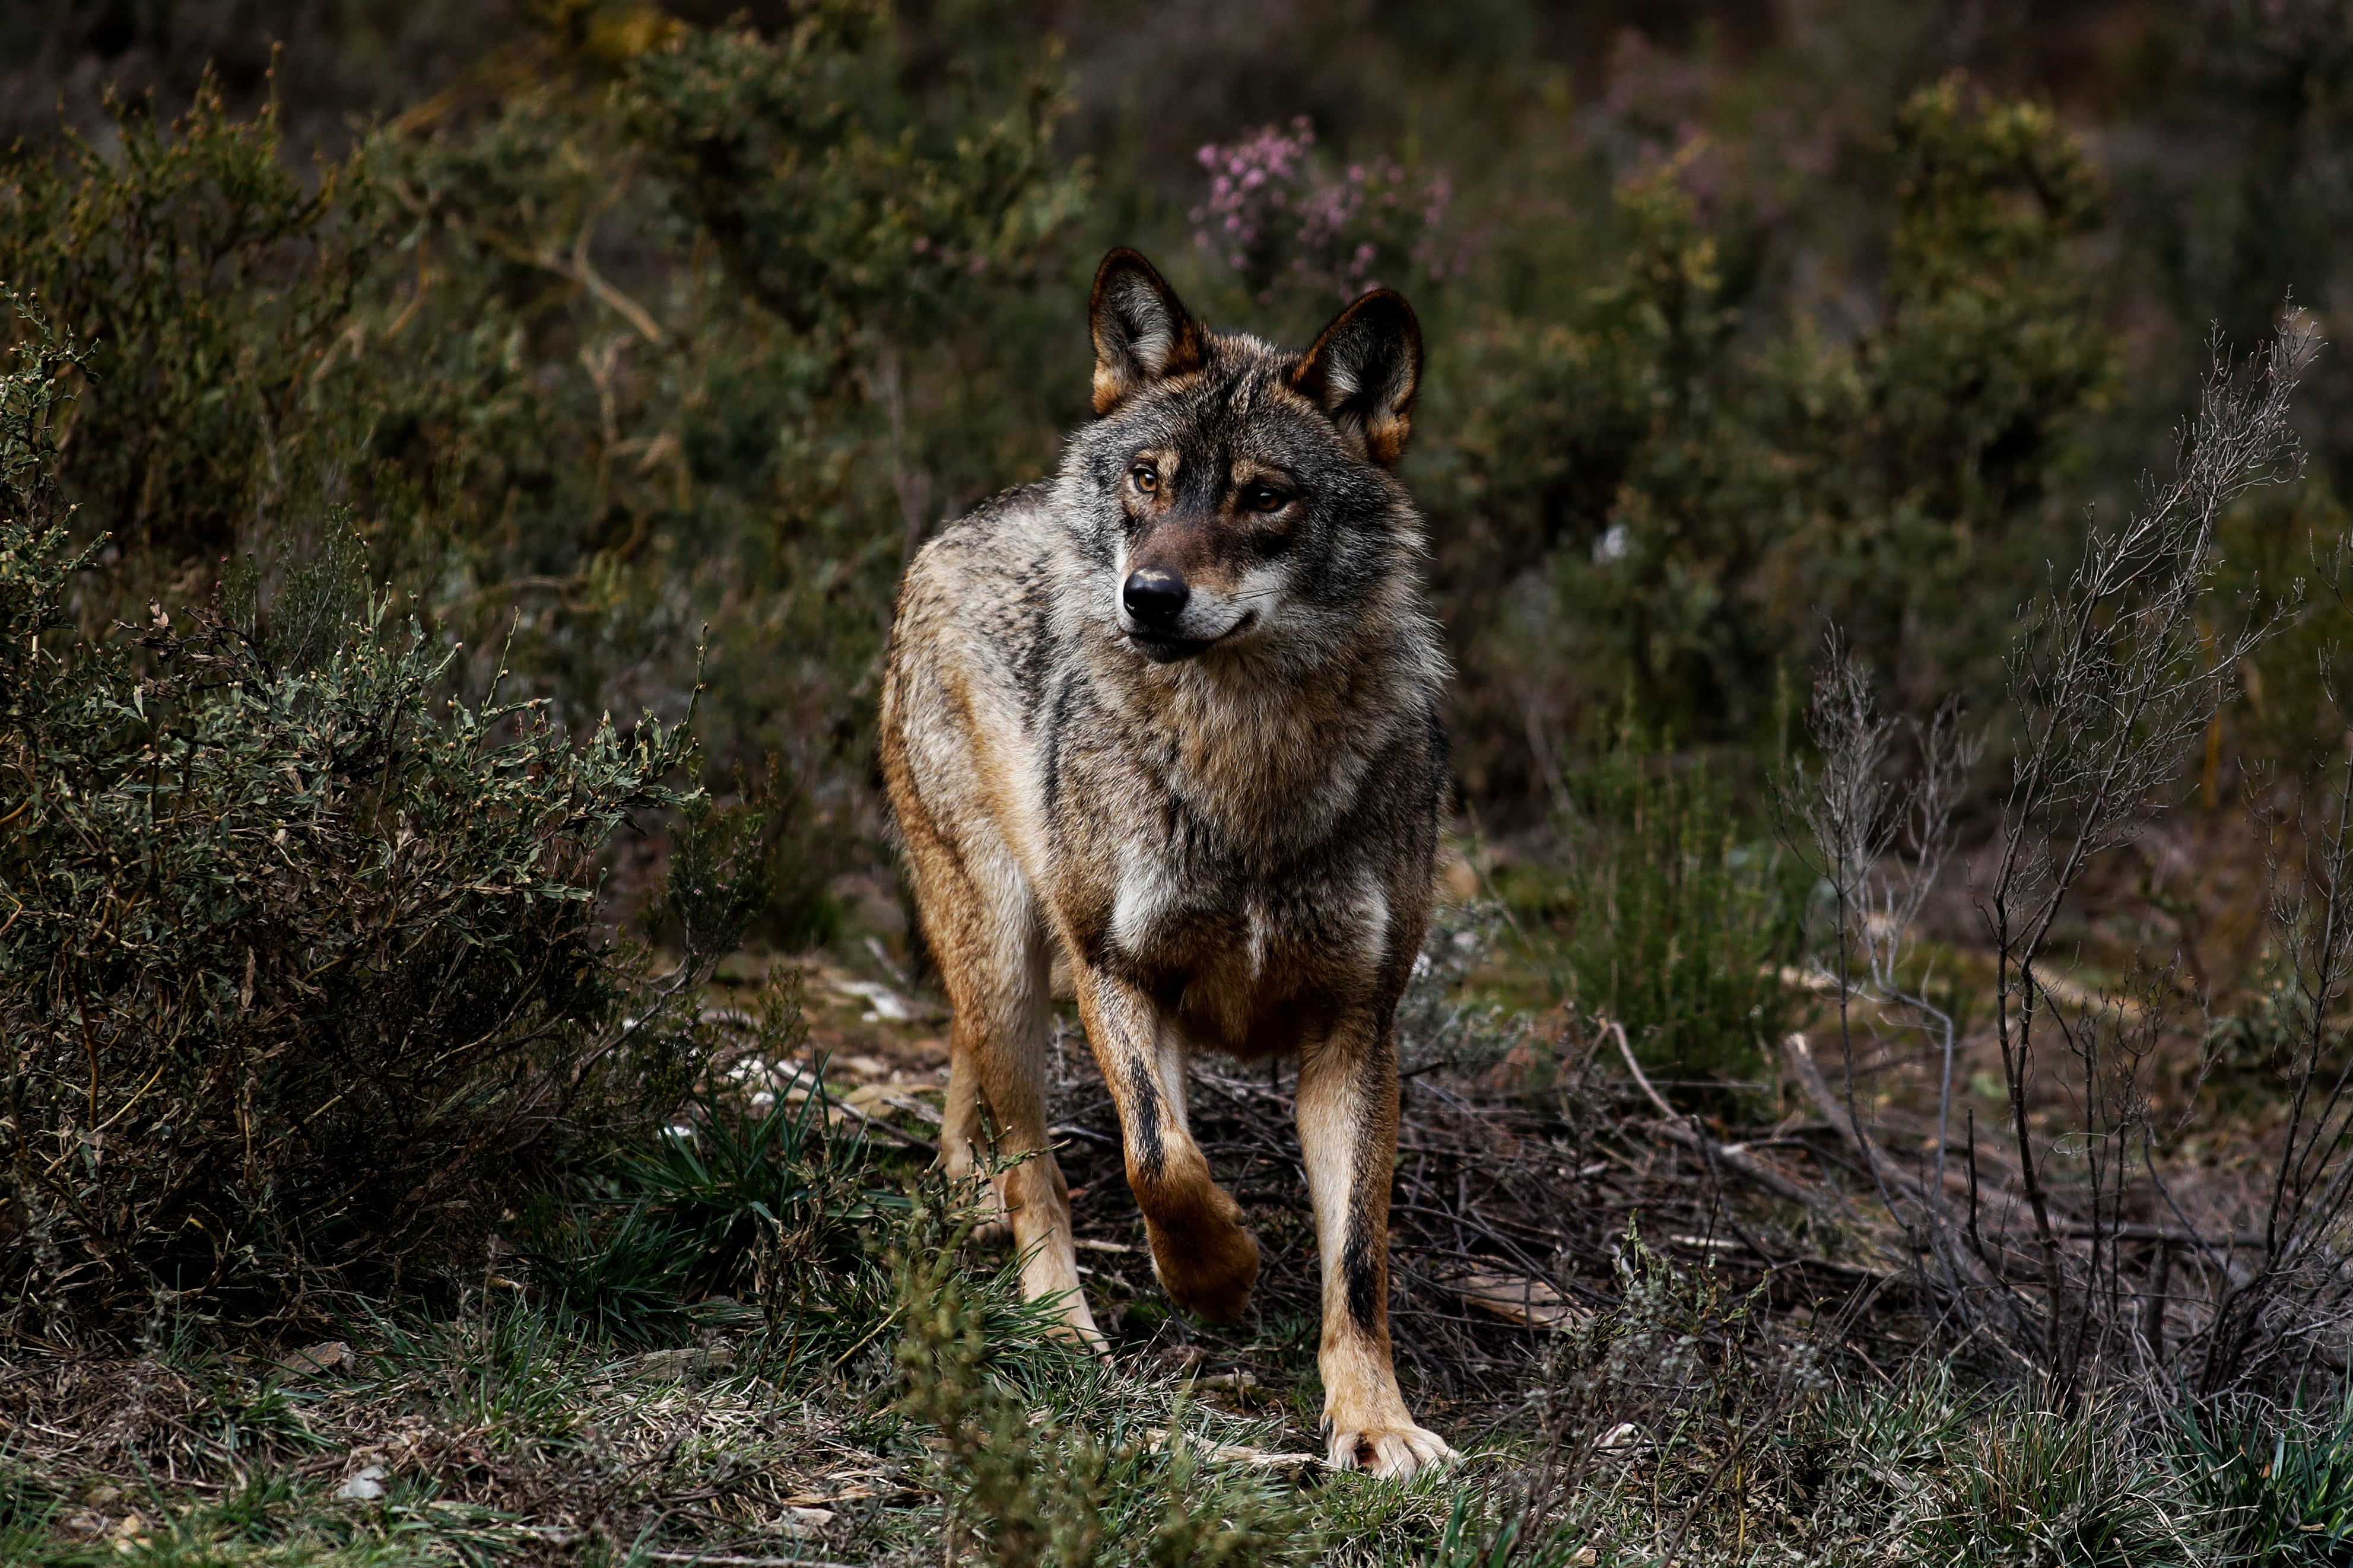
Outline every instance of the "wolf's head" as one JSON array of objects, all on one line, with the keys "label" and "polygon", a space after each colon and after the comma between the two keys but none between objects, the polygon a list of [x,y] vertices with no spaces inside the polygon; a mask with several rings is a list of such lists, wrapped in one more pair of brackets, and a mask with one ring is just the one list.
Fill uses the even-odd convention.
[{"label": "wolf's head", "polygon": [[1403,488],[1389,471],[1406,446],[1422,360],[1418,323],[1400,295],[1379,289],[1355,300],[1303,355],[1203,328],[1143,256],[1118,248],[1101,264],[1091,301],[1096,421],[1074,435],[1059,488],[1084,514],[1082,546],[1120,634],[1150,660],[1166,664],[1218,649],[1328,645],[1366,612],[1376,586],[1392,581],[1419,547],[1418,525]]}]

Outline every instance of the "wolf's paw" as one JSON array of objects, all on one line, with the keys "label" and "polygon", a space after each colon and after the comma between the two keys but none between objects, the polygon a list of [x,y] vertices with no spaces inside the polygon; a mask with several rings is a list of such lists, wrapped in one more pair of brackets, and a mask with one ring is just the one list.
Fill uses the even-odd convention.
[{"label": "wolf's paw", "polygon": [[1167,1233],[1147,1224],[1155,1271],[1169,1297],[1180,1306],[1210,1322],[1226,1325],[1239,1321],[1247,1307],[1260,1268],[1259,1244],[1248,1228],[1230,1223],[1219,1227],[1199,1226],[1181,1234]]},{"label": "wolf's paw", "polygon": [[1427,1429],[1409,1424],[1398,1426],[1357,1430],[1335,1430],[1329,1439],[1326,1463],[1335,1469],[1361,1471],[1379,1479],[1407,1480],[1425,1470],[1458,1462],[1460,1457],[1444,1440]]},{"label": "wolf's paw", "polygon": [[1062,1320],[1048,1330],[1048,1337],[1091,1353],[1098,1360],[1109,1365],[1113,1360],[1111,1347],[1096,1324],[1083,1299],[1073,1292],[1069,1305],[1065,1307]]}]

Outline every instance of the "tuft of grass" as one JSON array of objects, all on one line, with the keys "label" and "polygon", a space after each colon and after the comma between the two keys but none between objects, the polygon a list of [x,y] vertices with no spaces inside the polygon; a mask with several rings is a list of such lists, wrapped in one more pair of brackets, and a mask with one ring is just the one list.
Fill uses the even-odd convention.
[{"label": "tuft of grass", "polygon": [[2118,1438],[2128,1415],[2115,1405],[2089,1401],[2066,1410],[2049,1410],[2014,1396],[1991,1403],[1980,1413],[1951,1466],[1943,1509],[1924,1531],[1932,1557],[1956,1563],[2048,1563],[2053,1568],[2183,1568],[2211,1561],[2196,1514],[2163,1467],[2150,1464],[2140,1445]]},{"label": "tuft of grass", "polygon": [[578,1386],[603,1360],[593,1346],[567,1330],[565,1315],[500,1291],[472,1311],[443,1321],[416,1325],[382,1324],[383,1344],[374,1358],[380,1379],[413,1388],[437,1421],[496,1451],[565,1445],[583,1423]]},{"label": "tuft of grass", "polygon": [[678,1342],[701,1326],[752,1320],[753,1300],[773,1352],[792,1357],[840,1353],[869,1331],[884,1310],[876,1240],[908,1206],[903,1195],[881,1188],[876,1152],[860,1131],[838,1131],[828,1124],[822,1060],[805,1068],[786,1065],[807,1045],[796,982],[765,995],[748,1049],[724,1075],[707,1078],[680,1121],[615,1152],[569,1195],[551,1194],[528,1209],[519,1227],[536,1292],[605,1341],[639,1346]]},{"label": "tuft of grass", "polygon": [[2353,1388],[2333,1412],[2310,1413],[2299,1402],[2285,1408],[2250,1399],[2230,1401],[2201,1415],[2187,1402],[2175,1412],[2179,1430],[2176,1462],[2199,1509],[2211,1521],[2228,1552],[2237,1561],[2283,1564],[2343,1564],[2353,1560]]},{"label": "tuft of grass", "polygon": [[1651,748],[1630,721],[1609,748],[1571,776],[1557,827],[1569,857],[1562,879],[1534,911],[1558,934],[1548,956],[1562,989],[1583,1012],[1620,1023],[1641,1058],[1670,1080],[1746,1083],[1757,1078],[1773,1042],[1797,1024],[1801,1003],[1778,975],[1799,957],[1805,907],[1799,879],[1770,842],[1754,842],[1741,832],[1729,789],[1701,760],[1684,764]]}]

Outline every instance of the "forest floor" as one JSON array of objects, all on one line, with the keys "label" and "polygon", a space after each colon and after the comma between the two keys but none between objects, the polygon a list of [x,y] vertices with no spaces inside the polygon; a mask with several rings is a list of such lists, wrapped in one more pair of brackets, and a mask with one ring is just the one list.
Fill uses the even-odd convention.
[{"label": "forest floor", "polygon": [[[1560,1011],[1488,1011],[1482,1051],[1407,1062],[1393,1224],[1393,1336],[1409,1404],[1465,1456],[1460,1468],[1400,1486],[1319,1465],[1318,1279],[1286,1068],[1198,1062],[1190,1114],[1214,1171],[1244,1206],[1264,1257],[1258,1297],[1238,1327],[1209,1328],[1171,1309],[1154,1279],[1140,1215],[1124,1180],[1115,1117],[1066,1004],[1053,1048],[1053,1124],[1072,1200],[1085,1290],[1113,1353],[1098,1363],[1021,1329],[987,1352],[992,1378],[1028,1415],[981,1447],[1018,1447],[993,1492],[958,1473],[960,1449],[906,1404],[906,1288],[813,1368],[732,1300],[702,1303],[676,1342],[648,1349],[614,1343],[500,1275],[440,1317],[385,1308],[274,1355],[226,1356],[164,1329],[137,1359],[32,1355],[0,1363],[0,1561],[50,1564],[399,1563],[449,1561],[768,1565],[1036,1561],[1125,1563],[1522,1563],[1962,1561],[1982,1542],[2080,1539],[2089,1517],[2135,1562],[2223,1562],[2198,1532],[2195,1488],[2158,1456],[2095,1453],[2103,1410],[2042,1413],[2000,1384],[1998,1347],[1926,1353],[1936,1330],[1836,1111],[1799,1092],[1725,1099],[1713,1115],[1673,1114],[1609,1039]],[[808,1032],[801,1068],[823,1068],[828,1121],[863,1137],[869,1186],[912,1192],[930,1161],[946,1080],[945,1016],[873,943],[818,957],[730,960],[711,995],[721,1014],[795,973]],[[975,1300],[1008,1295],[1006,1255],[952,1236]],[[1875,1112],[1892,1148],[1920,1129],[1891,1092]],[[1026,1512],[1041,1522],[1029,1548],[974,1522]],[[1480,984],[1506,992],[1526,979],[1490,966]]]}]

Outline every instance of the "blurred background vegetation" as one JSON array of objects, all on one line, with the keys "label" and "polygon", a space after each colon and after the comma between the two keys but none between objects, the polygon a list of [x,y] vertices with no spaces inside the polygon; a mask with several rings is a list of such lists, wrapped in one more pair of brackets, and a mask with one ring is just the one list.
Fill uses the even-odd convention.
[{"label": "blurred background vegetation", "polygon": [[[1498,888],[1529,921],[1571,931],[1581,896],[1560,868],[1647,795],[1577,781],[1638,731],[1654,767],[1703,758],[1746,829],[1832,619],[1906,712],[1954,697],[1996,713],[2016,609],[2169,457],[2214,331],[2253,344],[2291,298],[2342,341],[2353,265],[2353,16],[2335,4],[1702,4],[1097,5],[376,0],[47,0],[0,16],[0,275],[86,348],[60,427],[60,485],[81,536],[107,541],[73,604],[83,626],[211,595],[226,560],[301,557],[329,515],[351,520],[375,577],[481,680],[493,650],[581,733],[607,711],[683,713],[705,629],[704,782],[760,807],[769,885],[758,933],[790,948],[888,918],[892,877],[871,758],[875,675],[902,562],[944,518],[1047,470],[1085,402],[1084,281],[1107,245],[1141,246],[1213,321],[1299,342],[1356,289],[1402,287],[1425,316],[1432,365],[1408,474],[1430,520],[1433,587],[1461,674],[1452,700],[1461,807]],[[2312,657],[2342,628],[2339,601],[2315,591],[2217,727],[2198,786],[2207,813],[2241,822],[2243,783],[2300,776],[2342,727]],[[2353,466],[2353,374],[2328,353],[2307,384],[2308,477],[2234,513],[2224,618],[2250,589],[2326,576]],[[2254,921],[2143,889],[2216,995],[2246,982]],[[1763,955],[1796,958],[1796,920],[1778,904],[1739,917]],[[622,848],[625,889],[653,870],[659,837]],[[1597,949],[1562,960],[1589,992],[1616,959]],[[1725,884],[1743,910],[1788,877]]]}]

